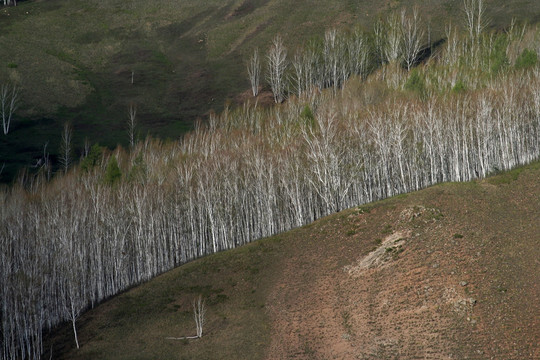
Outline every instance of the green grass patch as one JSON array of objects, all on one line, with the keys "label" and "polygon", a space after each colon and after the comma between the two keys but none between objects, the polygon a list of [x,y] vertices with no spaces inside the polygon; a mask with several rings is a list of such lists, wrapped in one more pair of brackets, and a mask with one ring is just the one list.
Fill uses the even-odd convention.
[{"label": "green grass patch", "polygon": [[487,179],[488,182],[493,185],[506,185],[511,183],[517,180],[522,172],[527,168],[523,166],[521,166],[506,172],[500,173],[497,172],[497,175],[492,176]]}]

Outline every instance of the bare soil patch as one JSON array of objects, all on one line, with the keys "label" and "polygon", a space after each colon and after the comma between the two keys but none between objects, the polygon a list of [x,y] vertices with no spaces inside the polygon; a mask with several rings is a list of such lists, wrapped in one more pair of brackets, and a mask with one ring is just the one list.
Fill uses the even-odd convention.
[{"label": "bare soil patch", "polygon": [[535,359],[539,358],[540,328],[538,317],[540,313],[540,266],[538,245],[540,225],[534,218],[540,211],[540,202],[537,195],[540,185],[531,173],[508,185],[494,186],[484,181],[468,184],[446,184],[363,210],[351,210],[310,228],[296,238],[297,244],[289,247],[278,281],[268,299],[272,330],[271,343],[265,359]]}]

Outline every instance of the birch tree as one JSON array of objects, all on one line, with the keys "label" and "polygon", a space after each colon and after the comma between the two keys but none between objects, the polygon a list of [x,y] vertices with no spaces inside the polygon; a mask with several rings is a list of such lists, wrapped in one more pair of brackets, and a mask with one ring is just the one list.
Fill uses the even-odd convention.
[{"label": "birch tree", "polygon": [[356,29],[353,34],[348,48],[349,50],[349,59],[352,73],[359,75],[363,78],[367,77],[369,65],[369,47],[368,42],[365,35],[358,29]]},{"label": "birch tree", "polygon": [[408,15],[404,9],[401,14],[402,34],[402,52],[404,61],[408,71],[410,70],[417,60],[421,47],[421,42],[424,35],[423,31],[419,28],[418,11],[416,7],[413,11],[412,15]]},{"label": "birch tree", "polygon": [[284,45],[281,36],[277,35],[273,40],[267,55],[268,67],[267,79],[271,87],[275,103],[279,103],[283,102],[285,95],[285,72],[287,68],[287,51]]},{"label": "birch tree", "polygon": [[384,52],[387,63],[392,63],[398,61],[402,55],[402,38],[403,34],[401,28],[401,24],[399,16],[396,14],[391,14],[387,20],[385,30],[386,31],[384,45]]},{"label": "birch tree", "polygon": [[201,294],[197,299],[192,302],[193,314],[196,327],[196,336],[174,337],[168,337],[165,339],[175,340],[194,339],[198,339],[202,337],[203,333],[203,329],[206,322],[206,305],[204,300],[203,300]]},{"label": "birch tree", "polygon": [[19,94],[18,88],[14,85],[6,84],[2,84],[0,87],[0,101],[2,121],[4,135],[8,134],[12,117],[14,113],[18,108]]},{"label": "birch tree", "polygon": [[136,119],[137,109],[135,104],[131,103],[130,104],[128,108],[128,117],[127,124],[128,136],[131,150],[132,148],[133,150],[135,143],[136,123]]},{"label": "birch tree", "polygon": [[66,122],[63,128],[61,140],[60,157],[60,163],[63,169],[65,174],[69,168],[71,164],[72,142],[72,129],[70,123]]},{"label": "birch tree", "polygon": [[334,91],[339,85],[339,63],[340,59],[339,48],[339,41],[336,29],[330,29],[325,32],[323,52],[323,59],[325,67],[326,87],[334,87]]},{"label": "birch tree", "polygon": [[256,48],[248,63],[247,67],[248,77],[250,81],[251,86],[252,94],[255,98],[259,93],[260,77],[261,67],[259,57],[259,52],[257,48]]},{"label": "birch tree", "polygon": [[480,64],[481,35],[489,23],[485,15],[486,8],[483,0],[464,0],[463,4],[465,15],[465,27],[469,37],[470,54],[467,58],[474,66],[478,67]]},{"label": "birch tree", "polygon": [[201,295],[199,295],[199,297],[193,302],[193,306],[194,318],[196,325],[196,334],[197,338],[201,338],[203,334],[203,328],[205,324],[206,318],[205,319],[206,313],[206,307]]},{"label": "birch tree", "polygon": [[482,33],[489,24],[488,20],[486,19],[485,14],[486,9],[483,0],[463,0],[463,6],[465,14],[465,26],[469,36],[472,41],[477,41]]}]

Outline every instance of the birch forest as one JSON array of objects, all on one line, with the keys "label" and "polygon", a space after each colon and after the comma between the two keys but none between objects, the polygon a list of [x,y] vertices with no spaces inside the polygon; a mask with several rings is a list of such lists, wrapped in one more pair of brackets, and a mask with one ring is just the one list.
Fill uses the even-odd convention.
[{"label": "birch forest", "polygon": [[39,359],[44,351],[42,334],[62,322],[71,322],[75,341],[79,314],[121,291],[196,258],[235,247],[306,224],[331,213],[398,194],[414,191],[441,182],[471,180],[536,160],[540,153],[540,68],[536,57],[540,50],[539,29],[515,25],[503,32],[495,33],[484,29],[481,11],[475,7],[465,28],[448,27],[445,42],[434,49],[417,14],[402,13],[377,24],[372,32],[329,29],[324,37],[296,49],[286,49],[280,36],[267,49],[255,52],[256,60],[246,61],[257,81],[252,93],[256,95],[260,78],[277,82],[269,85],[278,104],[272,107],[259,107],[256,97],[242,106],[216,114],[177,141],[167,142],[150,138],[133,142],[131,148],[109,151],[94,145],[79,163],[52,177],[44,164],[40,176],[21,175],[18,183],[0,190],[0,359]]}]

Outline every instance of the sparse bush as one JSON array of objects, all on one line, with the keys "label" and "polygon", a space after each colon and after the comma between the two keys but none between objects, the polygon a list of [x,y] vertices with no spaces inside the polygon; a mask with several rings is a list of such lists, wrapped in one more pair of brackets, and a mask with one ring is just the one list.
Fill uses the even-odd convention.
[{"label": "sparse bush", "polygon": [[309,105],[305,105],[301,112],[300,116],[307,121],[314,121],[315,118],[313,113]]},{"label": "sparse bush", "polygon": [[490,47],[489,63],[490,65],[489,70],[493,75],[507,68],[509,64],[509,60],[506,54],[507,44],[508,46],[508,39],[504,36],[498,36]]},{"label": "sparse bush", "polygon": [[127,176],[128,181],[132,182],[135,181],[143,182],[146,180],[147,176],[147,167],[144,161],[144,159],[142,153],[139,153],[135,159],[134,159],[132,167]]},{"label": "sparse bush", "polygon": [[463,81],[459,80],[454,86],[452,89],[452,92],[455,93],[461,93],[466,91],[466,87]]},{"label": "sparse bush", "polygon": [[404,89],[415,93],[422,98],[426,95],[426,87],[425,80],[422,74],[415,68],[410,74],[409,78],[404,85]]},{"label": "sparse bush", "polygon": [[391,234],[392,232],[392,226],[389,224],[387,224],[387,226],[386,224],[381,232],[383,234]]},{"label": "sparse bush", "polygon": [[305,105],[300,115],[301,119],[303,119],[306,125],[307,125],[310,127],[314,127],[315,123],[315,117],[309,105]]},{"label": "sparse bush", "polygon": [[90,151],[86,157],[81,161],[80,166],[82,170],[86,172],[89,171],[96,166],[101,164],[102,159],[103,155],[103,148],[98,145],[100,144],[95,144],[91,147]]},{"label": "sparse bush", "polygon": [[515,68],[518,69],[525,69],[530,68],[536,65],[538,61],[538,58],[537,53],[533,50],[528,49],[524,49],[522,53],[520,54],[516,60],[515,64]]},{"label": "sparse bush", "polygon": [[122,175],[115,156],[111,156],[107,165],[107,166],[104,177],[104,183],[109,185],[113,185],[119,180],[120,180]]}]

